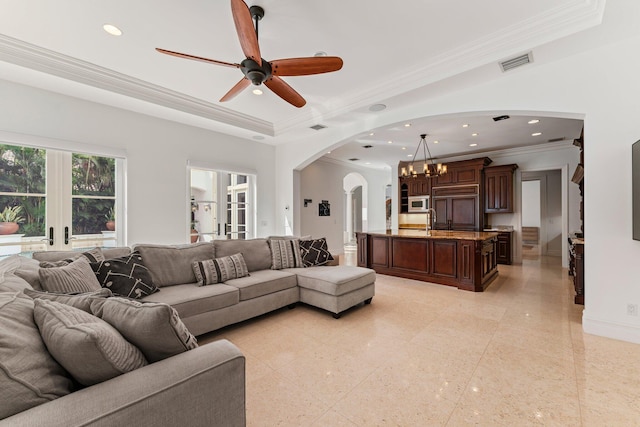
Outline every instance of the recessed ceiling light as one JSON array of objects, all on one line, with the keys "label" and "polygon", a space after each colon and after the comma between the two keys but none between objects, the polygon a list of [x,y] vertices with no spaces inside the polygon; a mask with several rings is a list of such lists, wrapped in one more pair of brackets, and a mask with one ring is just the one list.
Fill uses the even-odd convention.
[{"label": "recessed ceiling light", "polygon": [[256,95],[262,95],[263,93],[264,92],[260,89],[257,88],[253,90],[252,93]]},{"label": "recessed ceiling light", "polygon": [[408,154],[407,157],[413,157],[413,155],[412,154]]},{"label": "recessed ceiling light", "polygon": [[474,147],[478,145],[477,143],[473,143],[468,145],[471,147]]},{"label": "recessed ceiling light", "polygon": [[371,163],[370,162],[366,162],[365,165],[370,165]]},{"label": "recessed ceiling light", "polygon": [[406,150],[406,147],[402,147],[402,150]]},{"label": "recessed ceiling light", "polygon": [[388,107],[384,104],[373,104],[375,105],[371,105],[369,108],[370,111],[375,112],[381,111],[387,108]]},{"label": "recessed ceiling light", "polygon": [[111,35],[115,36],[119,36],[122,35],[122,31],[117,27],[115,25],[109,24],[104,24],[103,27],[104,31],[105,31]]},{"label": "recessed ceiling light", "polygon": [[462,127],[464,128],[468,128],[469,126],[469,124],[463,124]]},{"label": "recessed ceiling light", "polygon": [[538,119],[533,119],[529,121],[528,120],[528,124],[535,124],[540,122],[540,120]]},{"label": "recessed ceiling light", "polygon": [[408,123],[404,124],[404,127],[410,127],[411,125],[411,123]]},{"label": "recessed ceiling light", "polygon": [[392,144],[394,142],[390,140],[389,139],[388,144]]},{"label": "recessed ceiling light", "polygon": [[332,151],[328,151],[327,154],[330,154],[331,152]]},{"label": "recessed ceiling light", "polygon": [[433,142],[434,144],[438,144],[440,142],[438,140],[434,140]]},{"label": "recessed ceiling light", "polygon": [[374,132],[372,132],[368,135],[370,136],[374,136]]},{"label": "recessed ceiling light", "polygon": [[533,136],[538,136],[542,135],[542,132],[536,132],[531,134]]},{"label": "recessed ceiling light", "polygon": [[473,137],[478,136],[478,133],[473,133],[471,134]]}]

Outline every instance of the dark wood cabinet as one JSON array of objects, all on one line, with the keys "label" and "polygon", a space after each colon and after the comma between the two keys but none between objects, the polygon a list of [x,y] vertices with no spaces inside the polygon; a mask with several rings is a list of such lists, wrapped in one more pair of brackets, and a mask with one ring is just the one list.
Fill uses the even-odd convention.
[{"label": "dark wood cabinet", "polygon": [[512,264],[512,231],[500,231],[497,239],[496,256],[498,264],[505,264],[509,265]]},{"label": "dark wood cabinet", "polygon": [[569,238],[570,259],[569,260],[569,274],[573,276],[574,287],[575,291],[574,303],[584,305],[584,243],[583,239],[573,238]]},{"label": "dark wood cabinet", "polygon": [[357,266],[362,267],[368,267],[368,235],[361,233],[356,233],[357,245]]},{"label": "dark wood cabinet", "polygon": [[516,163],[507,165],[484,168],[484,209],[485,213],[513,213],[513,192],[514,172],[517,167]]},{"label": "dark wood cabinet", "polygon": [[480,210],[478,198],[478,185],[470,185],[468,186],[460,186],[445,188],[439,188],[434,191],[431,202],[433,207],[436,212],[436,219],[433,228],[439,230],[447,230],[478,231],[482,229],[483,223],[483,215],[480,214]]},{"label": "dark wood cabinet", "polygon": [[428,178],[421,174],[414,177],[411,176],[407,177],[400,177],[400,188],[406,188],[407,192],[407,196],[419,196],[430,195],[431,189],[431,184]]},{"label": "dark wood cabinet", "polygon": [[400,202],[399,211],[401,213],[407,213],[408,211],[409,184],[406,182],[406,178],[400,178],[400,193],[399,198]]},{"label": "dark wood cabinet", "polygon": [[491,163],[491,159],[487,157],[476,159],[447,163],[447,173],[434,179],[433,186],[444,186],[461,185],[480,184],[482,180],[482,171],[487,165]]}]

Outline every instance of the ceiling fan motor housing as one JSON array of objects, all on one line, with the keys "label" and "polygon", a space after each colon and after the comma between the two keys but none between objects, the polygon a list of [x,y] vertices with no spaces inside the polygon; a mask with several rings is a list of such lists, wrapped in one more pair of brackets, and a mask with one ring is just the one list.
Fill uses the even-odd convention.
[{"label": "ceiling fan motor housing", "polygon": [[241,62],[241,70],[247,79],[251,81],[255,86],[261,85],[265,81],[271,77],[272,73],[272,69],[270,63],[264,59],[262,59],[262,67],[258,63],[251,59],[247,58]]}]

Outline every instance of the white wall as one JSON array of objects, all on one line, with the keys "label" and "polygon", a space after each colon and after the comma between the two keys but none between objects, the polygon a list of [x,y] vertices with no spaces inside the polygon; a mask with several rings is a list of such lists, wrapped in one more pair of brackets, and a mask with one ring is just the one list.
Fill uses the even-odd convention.
[{"label": "white wall", "polygon": [[522,181],[522,227],[540,227],[541,223],[540,219],[541,215],[540,197],[540,180],[533,180],[529,181]]},{"label": "white wall", "polygon": [[275,209],[274,198],[274,179],[275,149],[270,146],[90,102],[22,85],[0,80],[0,131],[40,136],[73,142],[75,146],[86,144],[115,148],[126,151],[127,165],[127,194],[128,244],[141,243],[184,243],[188,241],[187,235],[189,224],[187,160],[197,161],[201,165],[241,171],[252,171],[257,174],[258,236],[274,234]]},{"label": "white wall", "polygon": [[[391,179],[390,172],[377,171],[368,169],[353,168],[349,165],[321,160],[312,163],[300,171],[300,231],[294,234],[304,235],[311,234],[314,238],[326,236],[330,252],[338,254],[343,252],[343,230],[347,229],[344,222],[345,202],[345,194],[343,188],[343,178],[351,172],[356,172],[360,174],[366,179],[368,186],[367,202],[368,206],[368,230],[385,230],[385,189]],[[319,217],[318,212],[318,203],[322,200],[328,200],[331,205],[331,217]],[[307,208],[303,207],[303,199],[312,199],[313,201]]]},{"label": "white wall", "polygon": [[[640,28],[629,18],[615,28],[635,36],[544,65],[532,64],[506,73],[497,80],[439,97],[424,100],[418,104],[388,109],[371,119],[354,123],[348,131],[353,135],[414,117],[493,111],[533,113],[585,119],[585,214],[585,307],[582,326],[588,332],[640,342],[640,317],[626,315],[628,303],[640,304],[640,288],[638,264],[640,257],[640,242],[632,241],[631,172],[631,144],[640,138],[637,120],[640,115],[640,83],[640,57],[628,53],[640,51]],[[279,203],[293,198],[291,172],[309,159],[309,152],[320,154],[346,138],[343,133],[334,135],[335,139],[313,140],[303,148],[287,145],[277,147],[278,176]],[[528,162],[537,169],[557,169],[558,163],[567,163],[553,157],[552,153],[543,160]],[[576,206],[571,187],[564,181],[568,204]],[[638,5],[627,2],[627,7],[634,11]],[[608,165],[606,178],[601,172],[604,165]],[[574,230],[579,228],[569,220],[569,229]],[[573,174],[573,168],[569,164],[565,174]]]}]

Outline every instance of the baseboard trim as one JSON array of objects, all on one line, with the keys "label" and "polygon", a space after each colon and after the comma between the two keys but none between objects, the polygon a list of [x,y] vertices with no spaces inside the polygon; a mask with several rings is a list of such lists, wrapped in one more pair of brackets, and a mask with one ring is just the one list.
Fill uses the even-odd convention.
[{"label": "baseboard trim", "polygon": [[640,344],[640,327],[633,325],[617,322],[607,321],[588,317],[585,310],[583,313],[582,323],[584,332],[591,334],[625,341]]}]

